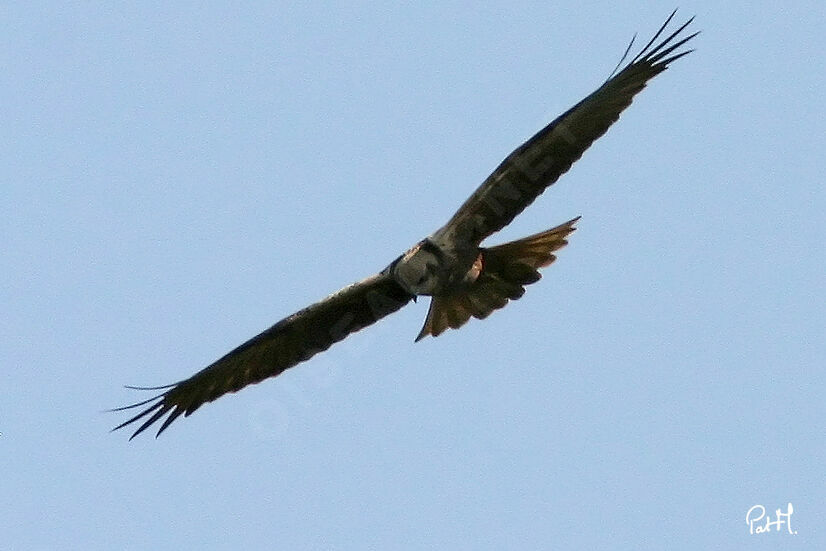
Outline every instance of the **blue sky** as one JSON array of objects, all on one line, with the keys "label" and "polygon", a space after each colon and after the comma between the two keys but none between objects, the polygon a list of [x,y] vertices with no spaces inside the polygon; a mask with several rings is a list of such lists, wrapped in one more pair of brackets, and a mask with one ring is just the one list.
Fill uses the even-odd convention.
[{"label": "blue sky", "polygon": [[[0,194],[0,366],[1,538],[6,549],[365,549],[816,549],[826,545],[825,307],[826,211],[824,5],[820,3],[697,2],[681,6],[679,20],[697,14],[695,52],[654,80],[610,131],[556,184],[491,242],[517,238],[583,215],[569,246],[523,298],[482,322],[415,344],[427,303],[414,304],[279,377],[222,399],[175,423],[160,439],[107,432],[125,416],[103,411],[143,397],[123,384],[156,385],[183,379],[282,317],[383,266],[441,225],[508,152],[603,81],[634,33],[650,37],[674,5],[647,1],[605,9],[604,4],[461,3],[389,8],[379,3],[300,7],[178,2],[173,5],[5,4],[1,11]],[[772,511],[791,502],[796,533],[749,534],[745,512],[757,503]]]}]

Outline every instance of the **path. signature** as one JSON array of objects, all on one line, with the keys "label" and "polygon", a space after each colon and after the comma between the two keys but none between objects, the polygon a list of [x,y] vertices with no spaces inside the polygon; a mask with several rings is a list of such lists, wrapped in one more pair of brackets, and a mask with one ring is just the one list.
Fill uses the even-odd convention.
[{"label": "path. signature", "polygon": [[[748,524],[750,534],[759,534],[771,531],[773,525],[779,533],[781,527],[784,523],[789,534],[797,534],[797,531],[793,531],[790,522],[790,518],[794,511],[791,503],[788,503],[787,510],[785,513],[779,508],[775,510],[776,520],[772,521],[771,516],[767,516],[765,508],[761,505],[755,505],[750,508],[746,515],[746,523]],[[765,519],[765,524],[759,523]]]}]

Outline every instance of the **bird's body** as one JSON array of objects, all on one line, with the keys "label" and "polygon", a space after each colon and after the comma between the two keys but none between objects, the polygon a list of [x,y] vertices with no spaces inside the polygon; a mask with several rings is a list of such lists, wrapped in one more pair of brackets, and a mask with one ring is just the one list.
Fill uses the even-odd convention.
[{"label": "bird's body", "polygon": [[566,245],[578,217],[547,231],[498,246],[482,247],[482,241],[506,225],[572,166],[585,150],[611,126],[640,90],[671,63],[691,51],[673,52],[698,33],[674,41],[692,20],[685,23],[656,46],[652,46],[673,18],[673,12],[654,37],[632,60],[593,93],[560,116],[509,155],[479,187],[445,225],[404,253],[379,273],[347,287],[287,317],[186,380],[157,389],[165,390],[161,395],[117,410],[151,405],[116,428],[121,428],[148,416],[133,434],[132,438],[168,414],[158,431],[160,435],[179,415],[188,415],[207,402],[278,374],[324,350],[349,335],[400,309],[418,296],[432,296],[425,323],[416,340],[464,325],[471,317],[482,319],[524,293],[524,286],[540,280],[539,270],[555,260],[554,252]]},{"label": "bird's body", "polygon": [[470,279],[474,279],[471,273],[471,268],[479,253],[477,247],[463,246],[455,246],[451,243],[440,243],[428,237],[410,249],[389,267],[394,278],[410,293],[419,296],[433,296],[454,290]]}]

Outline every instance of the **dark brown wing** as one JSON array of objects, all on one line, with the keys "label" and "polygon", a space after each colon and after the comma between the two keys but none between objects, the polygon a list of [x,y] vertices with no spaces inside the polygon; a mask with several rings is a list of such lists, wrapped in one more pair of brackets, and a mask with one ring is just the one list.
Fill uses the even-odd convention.
[{"label": "dark brown wing", "polygon": [[247,386],[275,376],[325,350],[335,343],[406,305],[413,297],[399,286],[386,271],[353,284],[306,308],[280,321],[270,328],[241,345],[190,378],[166,387],[156,387],[149,390],[168,389],[158,396],[114,411],[129,409],[152,403],[145,410],[113,429],[117,430],[150,415],[134,433],[130,439],[136,436],[165,415],[169,414],[159,429],[157,435],[162,432],[180,415],[188,416],[203,404]]},{"label": "dark brown wing", "polygon": [[683,37],[679,36],[694,18],[688,21],[656,45],[652,46],[665,30],[675,15],[676,9],[651,40],[625,67],[610,78],[597,90],[556,119],[508,156],[460,208],[447,224],[437,232],[436,236],[448,242],[478,245],[484,238],[504,227],[550,185],[569,169],[572,165],[596,139],[603,135],[651,79],[666,69],[670,63],[692,51],[674,52],[698,33]]}]

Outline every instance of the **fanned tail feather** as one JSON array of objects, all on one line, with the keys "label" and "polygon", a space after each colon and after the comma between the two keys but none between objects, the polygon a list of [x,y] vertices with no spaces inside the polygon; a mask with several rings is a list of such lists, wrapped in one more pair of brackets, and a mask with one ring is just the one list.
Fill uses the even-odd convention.
[{"label": "fanned tail feather", "polygon": [[519,240],[488,248],[481,248],[482,269],[477,280],[452,294],[433,296],[424,326],[415,340],[419,341],[427,335],[438,336],[449,328],[455,329],[461,327],[472,317],[483,320],[495,310],[504,307],[508,301],[520,298],[526,292],[524,287],[537,281],[542,277],[538,270],[549,265],[557,258],[554,252],[567,245],[567,236],[574,231],[579,216],[557,227]]}]

